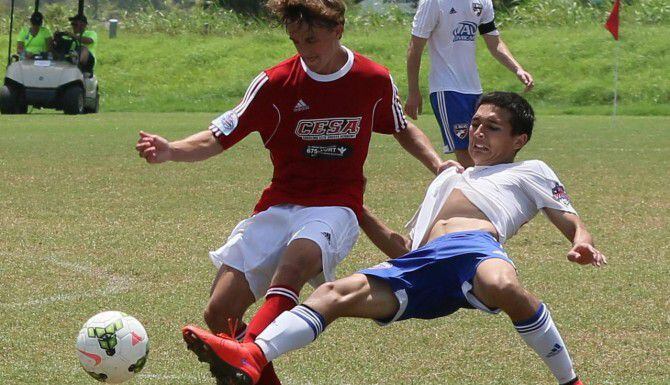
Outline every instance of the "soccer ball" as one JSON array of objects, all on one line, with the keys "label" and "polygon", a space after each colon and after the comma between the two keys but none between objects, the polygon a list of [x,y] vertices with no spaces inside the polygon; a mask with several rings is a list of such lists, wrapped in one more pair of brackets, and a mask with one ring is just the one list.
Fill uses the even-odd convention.
[{"label": "soccer ball", "polygon": [[142,324],[133,317],[119,311],[107,311],[97,314],[88,320],[78,334],[76,345],[77,355],[84,370],[98,381],[109,383],[120,383],[129,379],[142,370],[146,363],[149,351],[148,336]]}]

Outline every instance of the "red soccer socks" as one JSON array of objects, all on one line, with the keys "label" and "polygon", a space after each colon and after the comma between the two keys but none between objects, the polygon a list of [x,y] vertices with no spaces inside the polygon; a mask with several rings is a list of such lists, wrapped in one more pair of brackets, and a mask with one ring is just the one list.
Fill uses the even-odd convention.
[{"label": "red soccer socks", "polygon": [[260,308],[248,325],[244,342],[253,342],[258,335],[278,316],[285,311],[290,310],[298,304],[298,291],[286,286],[270,286],[265,297],[265,302]]}]

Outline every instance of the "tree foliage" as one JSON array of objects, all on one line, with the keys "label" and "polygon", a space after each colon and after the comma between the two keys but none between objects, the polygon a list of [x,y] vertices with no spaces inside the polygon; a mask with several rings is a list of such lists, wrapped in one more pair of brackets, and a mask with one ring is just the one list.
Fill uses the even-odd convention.
[{"label": "tree foliage", "polygon": [[233,11],[245,14],[252,15],[257,15],[261,13],[267,0],[217,0],[219,5],[224,8],[233,10]]}]

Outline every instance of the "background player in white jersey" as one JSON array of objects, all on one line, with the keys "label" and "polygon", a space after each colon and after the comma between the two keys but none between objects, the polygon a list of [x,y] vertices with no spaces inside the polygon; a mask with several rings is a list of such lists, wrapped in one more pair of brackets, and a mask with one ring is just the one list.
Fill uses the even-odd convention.
[{"label": "background player in white jersey", "polygon": [[534,86],[533,78],[515,59],[502,39],[495,25],[494,10],[491,0],[420,0],[414,20],[407,56],[408,94],[405,106],[405,113],[414,119],[421,113],[422,99],[419,87],[419,73],[421,58],[426,42],[429,42],[431,63],[429,78],[430,97],[431,105],[440,128],[444,144],[444,153],[455,153],[458,161],[465,167],[471,166],[473,162],[468,153],[468,129],[478,99],[482,92],[476,61],[476,45],[475,40],[477,32],[481,34],[491,55],[516,75],[528,91]]},{"label": "background player in white jersey", "polygon": [[606,263],[605,256],[594,247],[591,236],[575,212],[561,182],[546,164],[537,160],[514,163],[515,155],[531,137],[534,118],[531,106],[518,94],[500,92],[483,95],[469,131],[470,138],[469,151],[477,166],[465,170],[457,163],[439,175],[431,185],[416,216],[409,224],[412,228],[410,240],[393,231],[366,210],[362,226],[373,242],[392,259],[342,279],[320,286],[303,304],[283,313],[256,338],[254,343],[218,342],[211,338],[211,346],[221,361],[233,369],[247,384],[255,382],[262,367],[282,354],[309,344],[332,322],[339,317],[372,318],[383,324],[413,318],[430,319],[448,315],[461,308],[475,308],[490,313],[505,312],[522,338],[542,359],[560,384],[583,384],[576,376],[565,344],[552,319],[548,308],[519,283],[514,264],[501,245],[541,209],[550,220],[573,244],[567,254],[568,261],[599,266]]},{"label": "background player in white jersey", "polygon": [[[219,271],[213,283],[211,296],[204,313],[204,319],[212,332],[253,340],[276,316],[298,304],[299,292],[305,283],[334,279],[336,267],[350,251],[359,234],[358,218],[362,215],[364,180],[363,169],[372,133],[391,134],[409,152],[435,173],[442,167],[442,161],[427,137],[416,127],[406,122],[393,80],[386,68],[340,44],[344,26],[344,3],[340,0],[271,0],[267,5],[284,24],[298,54],[262,72],[253,80],[240,104],[213,121],[209,129],[179,141],[169,142],[160,136],[142,133],[136,149],[150,164],[168,161],[200,161],[216,155],[233,146],[252,132],[258,132],[271,157],[273,168],[272,182],[263,192],[251,216],[237,225],[221,248],[209,254]],[[264,302],[247,326],[229,327],[228,319],[240,320],[250,305],[264,297]],[[212,360],[201,341],[185,336],[187,344],[201,359],[211,364]],[[269,365],[264,372],[263,385],[280,383]],[[210,364],[211,369],[220,383],[224,374]]]}]

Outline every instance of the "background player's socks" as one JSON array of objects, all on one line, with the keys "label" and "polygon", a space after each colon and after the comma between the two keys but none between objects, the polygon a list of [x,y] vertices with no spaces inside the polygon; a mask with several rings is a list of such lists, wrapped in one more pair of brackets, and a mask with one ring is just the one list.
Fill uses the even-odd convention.
[{"label": "background player's socks", "polygon": [[325,319],[317,312],[304,305],[293,307],[293,310],[284,312],[278,317],[258,336],[254,342],[260,347],[268,361],[272,361],[284,353],[306,346],[314,340],[322,333],[325,327]]},{"label": "background player's socks", "polygon": [[291,309],[298,304],[298,292],[287,286],[271,286],[268,290],[265,297],[265,301],[248,325],[244,342],[251,342],[278,316],[283,312]]},{"label": "background player's socks", "polygon": [[542,302],[539,308],[535,315],[529,319],[524,321],[514,323],[515,328],[519,333],[524,341],[538,354],[549,368],[560,384],[568,382],[576,378],[572,363],[566,347],[552,319],[549,311]]}]

